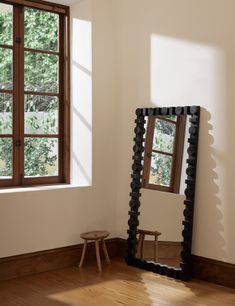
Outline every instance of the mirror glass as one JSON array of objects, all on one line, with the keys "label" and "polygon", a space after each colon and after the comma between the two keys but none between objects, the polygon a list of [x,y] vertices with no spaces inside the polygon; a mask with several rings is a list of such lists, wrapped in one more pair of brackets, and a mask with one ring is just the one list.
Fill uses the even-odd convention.
[{"label": "mirror glass", "polygon": [[145,134],[143,146],[144,146],[143,175],[141,193],[141,200],[139,220],[139,225],[137,231],[137,238],[138,244],[136,257],[139,258],[156,262],[177,268],[180,268],[181,256],[181,248],[183,224],[184,217],[183,215],[185,195],[184,196],[186,173],[186,161],[187,157],[189,121],[190,116],[184,115],[179,116],[151,116],[145,117]]}]

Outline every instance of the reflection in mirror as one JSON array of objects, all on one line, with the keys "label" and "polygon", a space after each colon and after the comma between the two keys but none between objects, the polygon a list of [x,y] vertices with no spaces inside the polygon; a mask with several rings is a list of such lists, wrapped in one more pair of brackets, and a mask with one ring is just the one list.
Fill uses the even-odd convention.
[{"label": "reflection in mirror", "polygon": [[182,163],[184,159],[185,129],[187,119],[186,115],[175,116],[171,115],[172,116],[153,116],[145,117],[146,124],[145,127],[146,133],[144,139],[145,139],[144,146],[144,166],[142,184],[144,188],[153,189],[177,193],[179,193],[180,189]]},{"label": "reflection in mirror", "polygon": [[[141,259],[152,260],[162,264],[179,268],[181,260],[181,246],[183,225],[182,227],[184,205],[183,204],[184,196],[177,194],[167,193],[145,189],[146,190],[142,190],[142,202],[140,211],[138,233],[137,240],[138,238],[138,247],[136,257]],[[143,238],[144,238],[142,243],[141,238],[140,230],[153,232],[151,234],[147,233]],[[160,234],[156,237],[155,235],[156,231]],[[153,256],[156,251],[157,256]]]},{"label": "reflection in mirror", "polygon": [[183,115],[178,116],[153,116],[145,117],[146,124],[145,125],[144,148],[143,175],[141,195],[141,203],[139,219],[139,226],[137,230],[137,253],[135,257],[160,263],[160,264],[180,268],[181,259],[183,220],[184,200],[186,199],[184,193],[185,188],[187,151],[189,134],[188,135],[189,121],[189,116]]}]

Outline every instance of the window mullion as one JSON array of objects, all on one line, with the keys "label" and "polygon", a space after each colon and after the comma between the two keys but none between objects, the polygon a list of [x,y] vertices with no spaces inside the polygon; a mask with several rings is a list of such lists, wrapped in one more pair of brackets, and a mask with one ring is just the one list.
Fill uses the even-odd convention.
[{"label": "window mullion", "polygon": [[18,146],[19,162],[19,185],[23,185],[24,169],[24,8],[21,6],[19,6],[19,36],[21,41],[18,45],[19,51],[18,75],[19,80],[18,81],[19,86],[18,91],[18,103],[18,127],[19,139],[22,145]]},{"label": "window mullion", "polygon": [[172,173],[173,173],[172,177],[174,178],[171,183],[173,191],[174,192],[179,192],[180,184],[181,173],[182,167],[183,153],[184,147],[185,133],[186,121],[186,117],[185,115],[183,116],[178,116],[177,119],[176,131],[175,135],[174,152],[173,162]]},{"label": "window mullion", "polygon": [[64,156],[63,151],[64,145],[63,140],[64,142],[64,134],[63,136],[64,128],[64,122],[63,118],[64,110],[64,81],[65,83],[64,77],[65,77],[63,68],[64,66],[64,18],[61,14],[59,17],[59,136],[60,134],[59,141],[59,177],[64,178],[64,166],[63,168],[64,162]]},{"label": "window mullion", "polygon": [[148,121],[145,143],[145,152],[144,159],[143,178],[143,183],[144,187],[147,187],[149,184],[149,179],[151,163],[151,156],[149,156],[149,154],[151,155],[152,150],[153,138],[154,132],[155,118],[154,116],[150,116],[148,117]]},{"label": "window mullion", "polygon": [[153,148],[151,152],[150,155],[152,152],[157,153],[164,155],[170,156],[173,157],[174,155],[174,153],[170,153],[158,150],[154,149]]},{"label": "window mullion", "polygon": [[20,185],[20,161],[19,148],[16,144],[18,140],[20,140],[19,117],[20,90],[20,71],[19,73],[20,65],[20,44],[16,42],[17,38],[20,37],[20,12],[21,8],[15,4],[13,7],[13,149],[13,185]]}]

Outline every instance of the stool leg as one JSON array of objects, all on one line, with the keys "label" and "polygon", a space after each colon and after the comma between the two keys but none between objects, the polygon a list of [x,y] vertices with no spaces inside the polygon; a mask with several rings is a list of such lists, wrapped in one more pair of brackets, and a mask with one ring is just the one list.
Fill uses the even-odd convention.
[{"label": "stool leg", "polygon": [[154,247],[154,261],[157,262],[158,260],[158,238],[159,237],[155,236]]},{"label": "stool leg", "polygon": [[153,252],[154,250],[153,258],[156,263],[157,259],[157,236],[155,236],[154,239],[154,243]]},{"label": "stool leg", "polygon": [[144,243],[145,235],[143,234],[141,234],[140,240],[141,238],[140,245],[140,258],[143,259],[143,251]]},{"label": "stool leg", "polygon": [[102,239],[102,244],[103,250],[107,263],[110,264],[110,261],[106,246],[105,241],[106,240]]},{"label": "stool leg", "polygon": [[141,239],[140,241],[141,235],[140,233],[139,235],[137,245],[137,257],[140,256],[140,247],[141,243],[140,245]]},{"label": "stool leg", "polygon": [[86,252],[87,242],[88,241],[84,240],[84,243],[81,257],[79,265],[79,268],[82,267],[84,260],[85,254]]},{"label": "stool leg", "polygon": [[102,271],[101,264],[100,256],[99,249],[99,241],[97,240],[95,240],[95,245],[96,253],[97,263],[99,271],[100,273]]}]

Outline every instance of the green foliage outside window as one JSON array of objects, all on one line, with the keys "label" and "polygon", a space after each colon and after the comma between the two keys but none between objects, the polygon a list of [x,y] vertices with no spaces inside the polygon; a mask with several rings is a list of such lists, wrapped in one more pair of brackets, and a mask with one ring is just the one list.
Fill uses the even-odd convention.
[{"label": "green foliage outside window", "polygon": [[3,44],[11,45],[12,43],[12,35],[13,37],[12,28],[13,21],[12,18],[12,6],[1,4],[2,8],[0,10],[0,43]]},{"label": "green foliage outside window", "polygon": [[12,139],[8,138],[0,138],[0,176],[7,177],[13,176],[12,175]]},{"label": "green foliage outside window", "polygon": [[[41,50],[58,51],[59,15],[35,9],[29,9],[25,9],[24,34],[24,47]],[[36,53],[25,50],[25,79],[24,77],[25,90],[37,92],[58,92],[58,56],[53,54]],[[58,98],[35,95],[25,95],[25,133],[31,134],[58,134]],[[45,176],[58,175],[58,138],[38,138],[26,138],[25,143],[25,176]],[[0,48],[0,89],[12,89],[12,50]],[[12,94],[0,94],[0,134],[12,134]],[[12,176],[12,141],[10,137],[0,139],[0,177]],[[6,6],[9,8],[0,10],[0,44],[12,45],[12,15],[11,6]]]},{"label": "green foliage outside window", "polygon": [[[164,154],[158,153],[152,153],[149,183],[168,187],[170,186],[171,178],[172,160],[172,156]],[[163,152],[172,154],[174,149],[175,133],[175,124],[168,121],[165,121],[157,118],[155,121],[154,135],[153,144],[153,149]],[[167,118],[173,120],[175,118]]]}]

